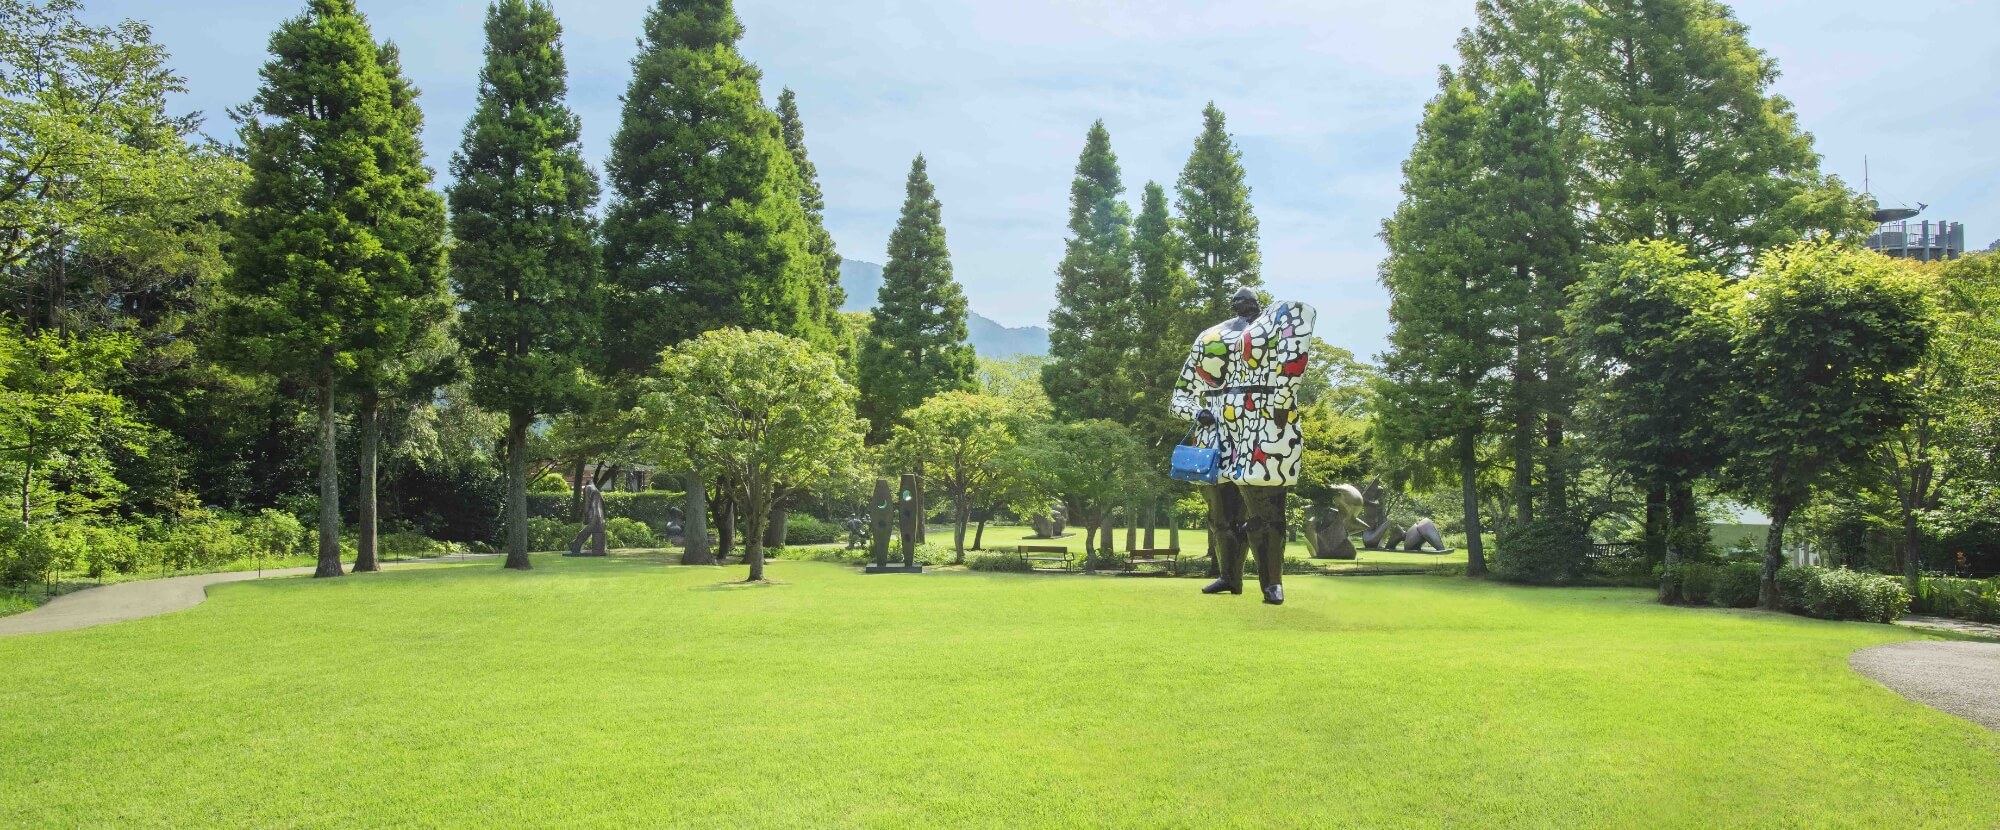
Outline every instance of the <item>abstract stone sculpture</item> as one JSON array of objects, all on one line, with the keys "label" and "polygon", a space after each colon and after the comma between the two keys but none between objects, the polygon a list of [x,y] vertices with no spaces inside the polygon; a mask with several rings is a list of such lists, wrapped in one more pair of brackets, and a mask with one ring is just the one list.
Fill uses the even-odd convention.
[{"label": "abstract stone sculpture", "polygon": [[[913,474],[904,474],[900,491],[892,493],[888,479],[877,479],[874,496],[870,504],[871,523],[869,541],[873,561],[864,569],[865,573],[924,573],[924,568],[914,563],[921,492],[918,488],[918,477]],[[899,531],[902,538],[903,562],[890,561],[890,539]]]},{"label": "abstract stone sculpture", "polygon": [[1443,544],[1439,530],[1435,523],[1429,518],[1424,518],[1408,529],[1403,536],[1403,546],[1405,551],[1421,551],[1427,542],[1435,552],[1446,552],[1450,551]]},{"label": "abstract stone sculpture", "polygon": [[[606,525],[602,493],[593,482],[586,482],[582,489],[583,499],[583,528],[569,543],[567,556],[607,556],[606,543]],[[584,553],[582,547],[586,539],[591,541],[590,553]]]},{"label": "abstract stone sculpture", "polygon": [[1322,559],[1353,560],[1358,557],[1350,537],[1352,533],[1368,530],[1360,515],[1364,504],[1362,492],[1351,485],[1342,484],[1333,486],[1329,503],[1322,506],[1312,523],[1314,557]]},{"label": "abstract stone sculpture", "polygon": [[1362,522],[1365,526],[1363,533],[1363,549],[1378,550],[1393,550],[1395,545],[1395,539],[1403,534],[1403,529],[1392,522],[1384,504],[1384,490],[1379,477],[1371,480],[1362,493],[1363,501]]}]

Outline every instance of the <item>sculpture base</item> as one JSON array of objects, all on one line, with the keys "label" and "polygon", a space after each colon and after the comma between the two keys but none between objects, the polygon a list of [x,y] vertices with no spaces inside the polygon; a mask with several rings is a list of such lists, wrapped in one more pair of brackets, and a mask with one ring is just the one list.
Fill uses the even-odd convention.
[{"label": "sculpture base", "polygon": [[1448,548],[1441,550],[1422,549],[1418,550],[1410,550],[1399,548],[1387,548],[1366,547],[1359,549],[1365,551],[1408,553],[1415,553],[1433,555],[1440,555],[1454,553],[1458,549],[1452,548]]},{"label": "sculpture base", "polygon": [[585,558],[594,557],[608,557],[607,553],[597,553],[586,551],[585,552],[569,553],[567,552],[562,555],[568,557],[581,557]]},{"label": "sculpture base", "polygon": [[864,568],[864,573],[871,574],[913,573],[917,574],[926,573],[924,565],[904,565],[900,563],[890,563],[886,565],[879,565],[871,563]]}]

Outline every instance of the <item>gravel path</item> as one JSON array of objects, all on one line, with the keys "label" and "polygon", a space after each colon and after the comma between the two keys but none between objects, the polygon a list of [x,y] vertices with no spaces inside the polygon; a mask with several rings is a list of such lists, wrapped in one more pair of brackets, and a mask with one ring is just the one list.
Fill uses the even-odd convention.
[{"label": "gravel path", "polygon": [[1857,651],[1848,658],[1851,667],[1907,698],[1973,721],[2000,732],[2000,643],[1949,641],[1912,641],[1893,643]]},{"label": "gravel path", "polygon": [[[193,607],[206,600],[208,585],[261,578],[256,571],[191,575],[112,584],[60,596],[37,608],[20,614],[0,618],[0,637],[69,630],[153,616]],[[427,563],[467,561],[496,555],[468,555],[437,559],[421,559],[382,563],[387,567]],[[308,575],[314,572],[314,567],[264,570],[262,578]]]}]

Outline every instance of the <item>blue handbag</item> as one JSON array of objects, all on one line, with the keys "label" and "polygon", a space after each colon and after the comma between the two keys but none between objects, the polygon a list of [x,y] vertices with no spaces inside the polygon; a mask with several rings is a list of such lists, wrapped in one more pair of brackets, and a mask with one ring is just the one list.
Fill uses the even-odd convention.
[{"label": "blue handbag", "polygon": [[1170,459],[1170,476],[1177,480],[1206,484],[1216,484],[1219,479],[1220,453],[1218,448],[1196,446],[1188,443],[1198,427],[1198,423],[1174,449]]}]

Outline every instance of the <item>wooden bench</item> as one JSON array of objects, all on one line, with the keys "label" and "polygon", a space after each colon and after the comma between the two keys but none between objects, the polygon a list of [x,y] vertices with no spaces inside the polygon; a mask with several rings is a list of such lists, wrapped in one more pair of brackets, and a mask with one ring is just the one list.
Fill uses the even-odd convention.
[{"label": "wooden bench", "polygon": [[1128,551],[1128,556],[1125,562],[1125,572],[1129,573],[1136,572],[1141,565],[1160,565],[1162,574],[1171,574],[1180,557],[1179,548],[1135,548]]},{"label": "wooden bench", "polygon": [[1055,563],[1065,572],[1075,571],[1076,564],[1070,555],[1068,545],[1017,545],[1017,553],[1032,571],[1037,569],[1037,563]]}]

